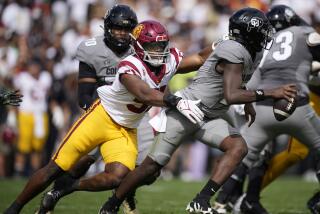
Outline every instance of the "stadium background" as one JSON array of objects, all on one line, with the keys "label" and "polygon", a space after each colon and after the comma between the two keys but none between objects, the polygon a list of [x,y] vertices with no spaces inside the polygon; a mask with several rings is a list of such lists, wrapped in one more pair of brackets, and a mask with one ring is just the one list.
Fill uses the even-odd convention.
[{"label": "stadium background", "polygon": [[[103,23],[102,18],[107,10],[116,2],[112,0],[0,0],[0,88],[5,87],[13,88],[15,80],[20,72],[28,72],[28,62],[32,61],[38,63],[43,71],[48,71],[52,79],[52,84],[46,95],[49,115],[49,135],[42,153],[41,164],[47,163],[57,145],[72,123],[81,113],[77,100],[77,77],[78,63],[75,58],[76,48],[80,42],[93,36],[104,34],[102,28]],[[172,45],[176,46],[187,54],[195,52],[216,40],[227,33],[228,23],[228,18],[233,11],[246,6],[254,7],[265,11],[273,4],[286,4],[293,8],[297,13],[320,32],[320,0],[282,0],[278,1],[260,0],[146,0],[134,0],[132,1],[117,1],[117,3],[128,4],[136,11],[139,21],[150,19],[157,19],[166,26],[169,32]],[[21,177],[28,177],[32,172],[29,154],[27,158],[27,163],[20,167],[15,161],[16,143],[19,136],[16,116],[17,108],[0,107],[0,188],[12,184],[21,188],[22,181],[16,181]],[[217,152],[210,150],[205,146],[199,143],[190,141],[180,149],[163,173],[163,179],[170,179],[175,176],[185,181],[201,181],[208,173]],[[302,176],[309,181],[314,181],[313,166],[309,164],[312,154],[306,160],[290,169],[287,175]],[[179,76],[171,82],[171,88],[176,90],[186,85],[193,74]],[[101,170],[101,166],[97,165],[91,168],[90,173]],[[316,85],[320,84],[316,76],[311,82]],[[0,198],[0,211],[6,206]],[[298,184],[303,180],[293,180]],[[286,144],[279,139],[280,144]]]}]

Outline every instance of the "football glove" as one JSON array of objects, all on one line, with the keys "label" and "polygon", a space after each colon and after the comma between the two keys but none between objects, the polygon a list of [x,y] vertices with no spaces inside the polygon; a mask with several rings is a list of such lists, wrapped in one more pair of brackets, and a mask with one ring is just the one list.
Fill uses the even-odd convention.
[{"label": "football glove", "polygon": [[200,100],[194,101],[181,99],[176,106],[177,110],[183,114],[186,117],[194,124],[199,123],[203,120],[204,114],[199,108],[197,105],[198,104],[202,101]]},{"label": "football glove", "polygon": [[0,105],[8,105],[19,106],[23,96],[21,94],[20,95],[18,90],[14,91],[9,90],[5,90],[1,92],[0,93]]}]

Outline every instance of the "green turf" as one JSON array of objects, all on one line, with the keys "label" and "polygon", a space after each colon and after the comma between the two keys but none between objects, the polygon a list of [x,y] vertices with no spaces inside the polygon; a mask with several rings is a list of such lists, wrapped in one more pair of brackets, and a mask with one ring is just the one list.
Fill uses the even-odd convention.
[{"label": "green turf", "polygon": [[[178,180],[172,181],[159,181],[151,186],[141,188],[137,193],[138,205],[141,214],[178,214],[186,213],[184,210],[186,205],[200,189],[204,185],[205,181],[199,182],[186,183]],[[308,214],[305,203],[318,186],[316,183],[309,183],[302,181],[300,178],[287,177],[279,179],[275,182],[267,189],[262,193],[262,201],[266,208],[273,214]],[[63,199],[58,205],[55,212],[56,214],[71,213],[83,214],[88,213],[97,213],[100,206],[110,194],[106,192],[100,193],[93,193],[77,192]],[[9,205],[22,188],[26,181],[24,180],[0,180],[0,214]],[[32,213],[37,208],[40,196],[33,200],[25,207],[21,213],[25,214]]]}]

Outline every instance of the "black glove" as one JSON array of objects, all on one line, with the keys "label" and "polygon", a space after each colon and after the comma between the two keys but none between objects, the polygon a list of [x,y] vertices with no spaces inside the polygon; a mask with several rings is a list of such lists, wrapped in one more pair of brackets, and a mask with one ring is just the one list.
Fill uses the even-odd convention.
[{"label": "black glove", "polygon": [[22,98],[23,97],[19,92],[18,90],[14,91],[9,90],[5,90],[0,92],[0,105],[8,105],[19,106],[22,101],[21,97]]}]

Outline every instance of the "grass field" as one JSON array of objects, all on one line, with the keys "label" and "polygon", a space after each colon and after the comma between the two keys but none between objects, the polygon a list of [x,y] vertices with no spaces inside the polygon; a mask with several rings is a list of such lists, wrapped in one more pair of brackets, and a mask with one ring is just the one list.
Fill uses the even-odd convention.
[{"label": "grass field", "polygon": [[[138,206],[141,214],[178,214],[186,213],[184,210],[186,205],[200,189],[204,185],[205,181],[201,182],[194,182],[186,183],[179,180],[165,181],[160,180],[151,186],[142,188],[137,192]],[[273,214],[305,214],[309,213],[306,207],[306,202],[319,185],[315,183],[308,183],[303,181],[299,178],[291,177],[285,177],[276,181],[267,189],[262,193],[262,201],[266,208]],[[109,192],[93,193],[78,192],[64,198],[58,205],[55,212],[57,214],[67,214],[74,213],[78,214],[97,213],[100,206],[110,194]],[[9,205],[25,184],[26,180],[0,180],[0,214]],[[41,197],[39,196],[33,200],[25,207],[21,213],[26,214],[33,213],[37,207]]]}]

